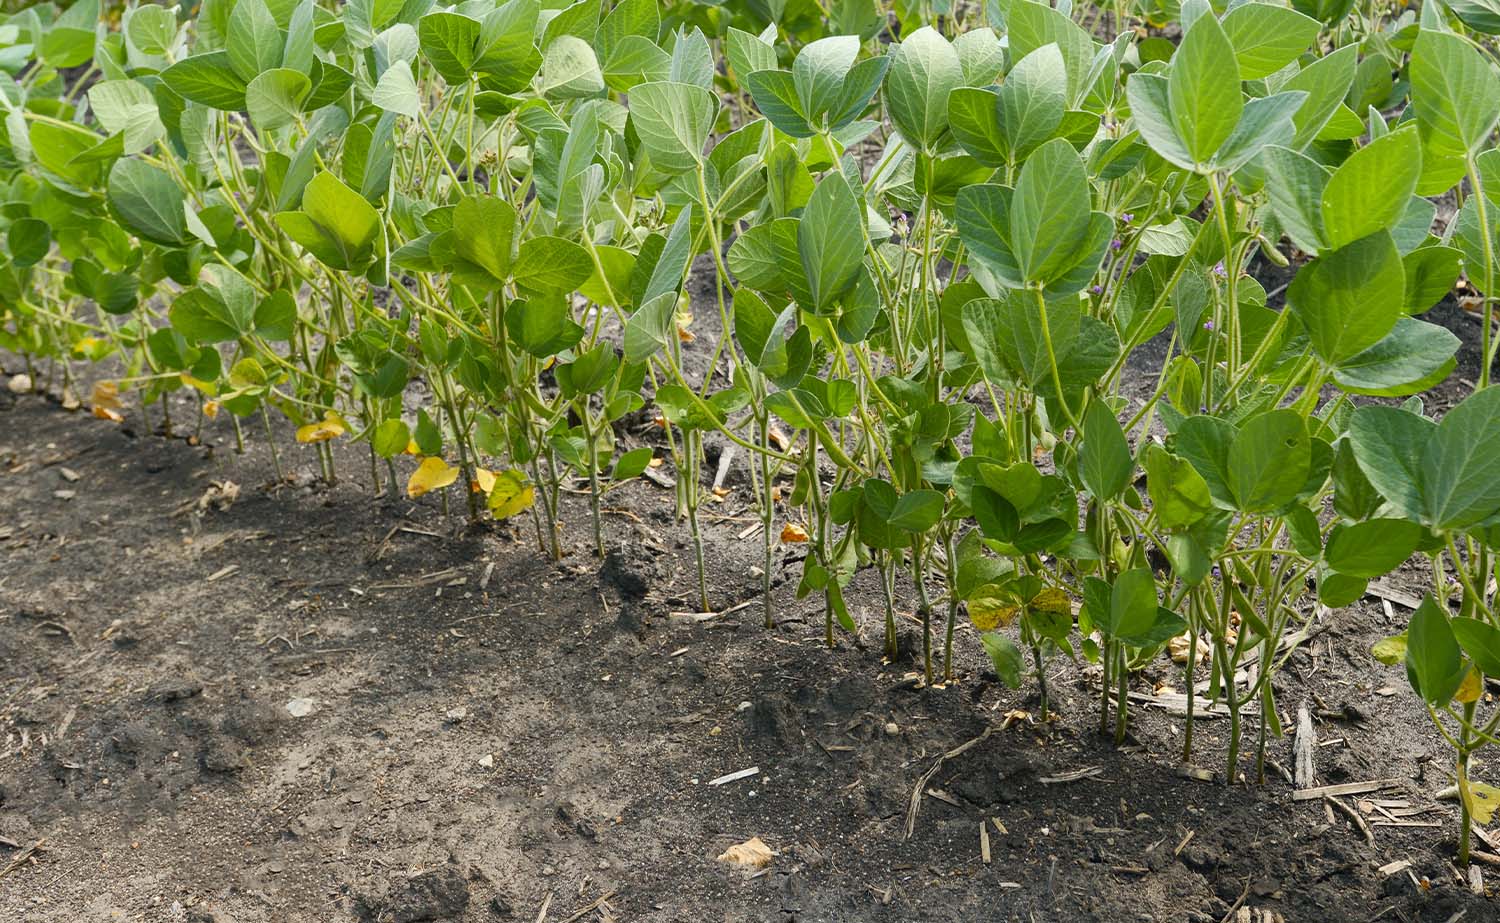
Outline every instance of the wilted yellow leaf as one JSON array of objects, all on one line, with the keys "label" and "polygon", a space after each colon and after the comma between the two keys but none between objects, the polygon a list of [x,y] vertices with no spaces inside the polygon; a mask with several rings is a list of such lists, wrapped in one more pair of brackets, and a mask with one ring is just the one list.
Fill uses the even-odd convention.
[{"label": "wilted yellow leaf", "polygon": [[785,543],[805,543],[809,541],[809,534],[805,527],[797,523],[789,522],[784,525],[780,535],[780,540]]},{"label": "wilted yellow leaf", "polygon": [[458,468],[448,465],[442,458],[434,456],[425,459],[409,479],[407,491],[409,497],[416,498],[430,491],[447,487],[456,481],[460,473]]},{"label": "wilted yellow leaf", "polygon": [[476,468],[474,480],[470,484],[472,492],[489,495],[495,486],[496,478],[494,472],[481,468]]},{"label": "wilted yellow leaf", "polygon": [[117,384],[112,381],[104,380],[96,383],[93,387],[91,397],[91,403],[97,411],[100,407],[112,410],[118,410],[122,408]]},{"label": "wilted yellow leaf", "polygon": [[414,439],[409,439],[404,452],[405,454],[413,456],[418,456],[422,454],[420,448]]},{"label": "wilted yellow leaf", "polygon": [[494,475],[494,483],[489,493],[488,505],[495,519],[506,519],[531,507],[535,499],[535,489],[528,482],[524,472],[512,469]]},{"label": "wilted yellow leaf", "polygon": [[1461,795],[1467,804],[1473,820],[1482,825],[1486,825],[1491,822],[1497,809],[1500,805],[1500,788],[1481,782],[1470,781],[1464,782],[1461,778],[1459,787]]},{"label": "wilted yellow leaf", "polygon": [[[1188,633],[1184,633],[1169,640],[1168,645],[1169,656],[1173,662],[1186,664],[1189,658],[1190,641]],[[1211,655],[1211,648],[1204,638],[1200,636],[1196,643],[1197,652],[1194,662],[1205,660]]]},{"label": "wilted yellow leaf", "polygon": [[300,443],[317,443],[330,440],[344,434],[347,430],[345,423],[337,414],[330,411],[325,413],[324,418],[320,421],[299,427],[296,432],[296,441]]},{"label": "wilted yellow leaf", "polygon": [[1483,685],[1480,673],[1471,666],[1453,697],[1454,701],[1465,704],[1477,702],[1482,694],[1483,690]]},{"label": "wilted yellow leaf", "polygon": [[216,418],[221,406],[218,401],[206,401],[203,406],[203,411],[205,415],[211,419]]},{"label": "wilted yellow leaf", "polygon": [[749,840],[732,846],[717,857],[718,861],[737,866],[746,871],[750,871],[768,867],[776,854],[758,837],[753,837]]},{"label": "wilted yellow leaf", "polygon": [[1404,632],[1397,635],[1385,638],[1377,642],[1372,646],[1371,651],[1376,660],[1385,665],[1394,665],[1405,660],[1408,640]]}]

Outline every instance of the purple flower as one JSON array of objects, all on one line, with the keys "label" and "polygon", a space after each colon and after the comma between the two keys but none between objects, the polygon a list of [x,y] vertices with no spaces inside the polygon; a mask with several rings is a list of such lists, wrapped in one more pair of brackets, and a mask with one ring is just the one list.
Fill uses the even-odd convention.
[{"label": "purple flower", "polygon": [[1090,289],[1091,293],[1095,295],[1101,295],[1103,291],[1102,285],[1094,284]]},{"label": "purple flower", "polygon": [[1133,214],[1127,212],[1121,214],[1120,219],[1123,223],[1128,225],[1133,222],[1134,218]]},{"label": "purple flower", "polygon": [[1116,238],[1111,241],[1110,246],[1111,250],[1117,251],[1120,250],[1123,245],[1123,243],[1121,239]]},{"label": "purple flower", "polygon": [[1219,578],[1221,575],[1220,567],[1216,565],[1212,567],[1211,571],[1214,578]]},{"label": "purple flower", "polygon": [[1213,268],[1213,273],[1222,278],[1227,276],[1227,274],[1224,263],[1221,259]]},{"label": "purple flower", "polygon": [[1208,331],[1214,330],[1215,326],[1213,320],[1208,320],[1203,323],[1203,328]]}]

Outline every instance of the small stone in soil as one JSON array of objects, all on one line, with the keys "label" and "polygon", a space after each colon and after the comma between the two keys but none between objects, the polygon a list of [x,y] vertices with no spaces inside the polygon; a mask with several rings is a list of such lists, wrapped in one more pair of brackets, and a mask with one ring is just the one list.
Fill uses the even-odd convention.
[{"label": "small stone in soil", "polygon": [[470,901],[469,885],[459,869],[453,866],[445,867],[414,876],[394,891],[381,911],[368,919],[390,920],[394,923],[418,923],[422,921],[454,920],[463,918]]}]

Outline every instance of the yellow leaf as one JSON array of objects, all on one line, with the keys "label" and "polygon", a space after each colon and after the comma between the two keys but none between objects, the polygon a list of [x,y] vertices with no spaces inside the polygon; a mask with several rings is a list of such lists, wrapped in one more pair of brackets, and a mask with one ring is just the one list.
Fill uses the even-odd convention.
[{"label": "yellow leaf", "polygon": [[329,410],[321,421],[299,427],[296,433],[296,441],[300,443],[316,443],[328,441],[344,434],[347,430],[346,426],[338,415]]},{"label": "yellow leaf", "polygon": [[471,491],[489,495],[495,486],[496,476],[493,472],[482,468],[475,468],[475,477],[471,484]]},{"label": "yellow leaf", "polygon": [[1071,615],[1072,611],[1070,598],[1064,590],[1057,588],[1045,588],[1030,601],[1030,608],[1037,611],[1063,615]]},{"label": "yellow leaf", "polygon": [[528,482],[524,472],[513,469],[501,472],[494,476],[494,483],[489,493],[488,505],[494,517],[501,520],[509,518],[531,507],[535,499],[535,489]]},{"label": "yellow leaf", "polygon": [[1482,694],[1483,688],[1482,680],[1478,671],[1471,666],[1465,676],[1454,696],[1454,701],[1465,704],[1477,702]]},{"label": "yellow leaf", "polygon": [[460,473],[458,468],[450,466],[440,457],[431,457],[424,460],[409,480],[407,488],[408,497],[417,498],[430,491],[447,487],[456,481]]},{"label": "yellow leaf", "polygon": [[770,865],[776,854],[758,837],[753,837],[749,840],[732,846],[717,857],[718,861],[737,866],[747,871],[764,868]]},{"label": "yellow leaf", "polygon": [[415,441],[410,438],[404,451],[408,455],[417,456],[421,455],[421,450]]},{"label": "yellow leaf", "polygon": [[784,526],[780,536],[780,540],[785,543],[805,543],[809,541],[809,534],[805,527],[797,523],[788,522]]},{"label": "yellow leaf", "polygon": [[95,409],[102,408],[113,410],[120,410],[122,406],[119,396],[118,386],[114,381],[98,381],[92,389],[91,402]]},{"label": "yellow leaf", "polygon": [[1473,820],[1484,826],[1491,822],[1497,809],[1500,805],[1500,788],[1482,782],[1466,781],[1461,778],[1459,787]]},{"label": "yellow leaf", "polygon": [[204,414],[211,419],[216,418],[221,406],[218,401],[206,401],[203,406]]},{"label": "yellow leaf", "polygon": [[967,608],[970,619],[979,631],[991,631],[998,627],[1009,625],[1020,612],[1020,607],[996,595],[986,594],[976,596],[967,600]]}]

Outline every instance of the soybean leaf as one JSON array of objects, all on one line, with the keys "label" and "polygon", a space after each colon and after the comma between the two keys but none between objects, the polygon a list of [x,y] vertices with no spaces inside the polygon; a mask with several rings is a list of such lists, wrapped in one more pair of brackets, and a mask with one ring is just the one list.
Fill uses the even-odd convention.
[{"label": "soybean leaf", "polygon": [[230,16],[225,46],[229,62],[238,77],[249,84],[259,75],[281,66],[285,42],[282,33],[265,0],[237,0]]},{"label": "soybean leaf", "polygon": [[1082,444],[1079,450],[1079,474],[1085,485],[1099,500],[1108,501],[1118,496],[1130,482],[1134,466],[1128,443],[1118,420],[1103,400],[1097,399],[1091,402],[1085,414],[1082,427]]},{"label": "soybean leaf", "polygon": [[1251,418],[1240,428],[1230,453],[1228,468],[1229,485],[1240,509],[1246,512],[1268,512],[1278,509],[1295,499],[1308,478],[1311,465],[1309,441],[1304,422],[1295,411],[1284,409],[1270,411]]},{"label": "soybean leaf", "polygon": [[110,171],[107,192],[109,203],[125,224],[139,236],[158,244],[179,245],[186,239],[185,193],[170,174],[141,160],[122,159],[115,162]]},{"label": "soybean leaf", "polygon": [[1378,396],[1402,396],[1426,390],[1446,379],[1456,366],[1456,354],[1460,344],[1460,339],[1444,327],[1407,317],[1401,317],[1389,334],[1373,345],[1341,363],[1334,371],[1334,381],[1346,392]]},{"label": "soybean leaf", "polygon": [[361,271],[373,257],[373,249],[381,234],[380,215],[366,199],[329,172],[324,171],[315,176],[308,184],[303,194],[303,211],[278,213],[276,219],[284,231],[321,261],[333,268],[348,271]]},{"label": "soybean leaf", "polygon": [[248,81],[241,79],[234,71],[226,51],[214,51],[185,58],[173,64],[160,74],[161,79],[173,91],[184,98],[211,108],[230,111],[239,111],[245,109],[245,92]]},{"label": "soybean leaf", "polygon": [[667,172],[692,170],[701,162],[705,145],[718,111],[718,99],[708,90],[689,84],[670,82],[653,82],[639,85],[631,92],[630,118],[654,165]]},{"label": "soybean leaf", "polygon": [[819,184],[805,209],[797,230],[798,250],[811,299],[805,307],[818,312],[824,311],[852,285],[861,266],[864,252],[863,210],[842,173],[832,173]]},{"label": "soybean leaf", "polygon": [[1316,354],[1330,365],[1337,366],[1386,337],[1402,314],[1405,283],[1402,263],[1389,232],[1381,231],[1334,251],[1327,252],[1298,272],[1288,290],[1288,307],[1308,330]]},{"label": "soybean leaf", "polygon": [[1424,507],[1421,488],[1425,448],[1434,438],[1436,426],[1432,421],[1403,409],[1383,406],[1363,406],[1356,410],[1350,421],[1349,436],[1360,469],[1378,494],[1384,498],[1403,515],[1416,521],[1424,521]]},{"label": "soybean leaf", "polygon": [[952,90],[963,84],[963,73],[957,53],[947,39],[931,27],[924,26],[904,38],[893,53],[885,84],[887,107],[894,126],[912,146],[931,153],[948,126],[948,98]]},{"label": "soybean leaf", "polygon": [[1344,575],[1365,578],[1379,577],[1398,567],[1410,557],[1425,534],[1423,526],[1405,519],[1381,518],[1357,523],[1336,525],[1329,535],[1324,554],[1325,559],[1330,567]]},{"label": "soybean leaf", "polygon": [[1396,131],[1370,143],[1347,158],[1333,174],[1322,192],[1321,209],[1326,247],[1338,249],[1379,231],[1392,229],[1407,209],[1421,173],[1421,144],[1414,127]]},{"label": "soybean leaf", "polygon": [[1038,146],[1052,138],[1062,121],[1068,88],[1068,76],[1062,53],[1056,44],[1046,44],[1032,51],[1018,61],[1007,76],[998,93],[998,116],[1010,159],[1018,162],[1028,157]]},{"label": "soybean leaf", "polygon": [[1412,617],[1407,634],[1407,651],[1406,662],[1409,680],[1415,690],[1429,705],[1446,706],[1461,685],[1466,670],[1459,647],[1448,619],[1429,594]]},{"label": "soybean leaf", "polygon": [[302,112],[302,104],[308,97],[312,88],[308,76],[298,71],[284,68],[275,68],[264,72],[252,79],[246,89],[246,109],[258,129],[276,129],[292,124]]},{"label": "soybean leaf", "polygon": [[1500,387],[1487,387],[1472,394],[1444,415],[1431,439],[1424,447],[1420,482],[1429,524],[1438,529],[1464,529],[1488,520],[1500,512],[1500,466],[1494,462],[1500,455]]},{"label": "soybean leaf", "polygon": [[487,274],[492,287],[502,284],[508,279],[514,260],[515,236],[517,217],[514,207],[497,196],[484,195],[464,197],[454,209],[452,216],[453,246],[458,255]]},{"label": "soybean leaf", "polygon": [[526,240],[521,244],[513,272],[514,281],[519,289],[538,293],[571,292],[588,280],[594,268],[586,249],[572,241],[556,237],[543,236]]},{"label": "soybean leaf", "polygon": [[1451,620],[1450,625],[1456,640],[1462,649],[1485,675],[1491,677],[1500,677],[1500,630],[1486,622],[1466,617],[1459,617]]},{"label": "soybean leaf", "polygon": [[1263,3],[1246,3],[1232,9],[1223,17],[1222,26],[1231,44],[1243,79],[1252,80],[1270,76],[1292,62],[1316,40],[1319,30],[1317,21],[1292,9]]},{"label": "soybean leaf", "polygon": [[1190,157],[1198,164],[1207,164],[1233,132],[1245,107],[1234,50],[1219,21],[1212,14],[1200,17],[1187,32],[1173,57],[1168,83],[1168,97],[1173,127]]},{"label": "soybean leaf", "polygon": [[1424,28],[1420,32],[1413,48],[1410,69],[1412,107],[1426,138],[1437,152],[1465,157],[1486,141],[1500,116],[1500,79],[1482,53],[1469,42],[1455,34]]},{"label": "soybean leaf", "polygon": [[416,83],[409,65],[404,61],[397,61],[387,68],[378,81],[371,97],[371,102],[380,109],[414,118],[419,117],[421,104]]},{"label": "soybean leaf", "polygon": [[1143,458],[1154,513],[1164,528],[1173,529],[1192,525],[1205,517],[1214,508],[1206,482],[1187,460],[1172,455],[1155,444],[1148,446]]}]

